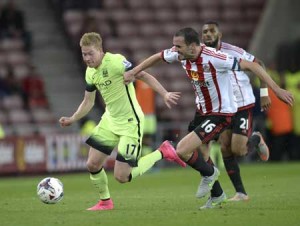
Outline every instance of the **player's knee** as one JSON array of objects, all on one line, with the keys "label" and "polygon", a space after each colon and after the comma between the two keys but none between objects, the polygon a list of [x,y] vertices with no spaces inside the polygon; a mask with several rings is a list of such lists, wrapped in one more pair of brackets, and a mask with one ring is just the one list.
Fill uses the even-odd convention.
[{"label": "player's knee", "polygon": [[238,135],[234,135],[231,147],[232,151],[232,153],[236,156],[241,157],[246,155],[248,151],[247,148],[247,144],[248,138],[246,136]]},{"label": "player's knee", "polygon": [[86,162],[86,166],[89,172],[95,172],[99,170],[100,168],[100,167],[99,163],[92,160],[89,160]]},{"label": "player's knee", "polygon": [[221,143],[221,151],[223,156],[231,156],[233,154],[229,143]]},{"label": "player's knee", "polygon": [[115,179],[120,183],[125,183],[129,181],[129,177],[126,175],[114,174]]},{"label": "player's knee", "polygon": [[246,145],[242,145],[244,146],[238,146],[232,147],[232,153],[236,156],[241,157],[246,155],[247,153],[247,149]]}]

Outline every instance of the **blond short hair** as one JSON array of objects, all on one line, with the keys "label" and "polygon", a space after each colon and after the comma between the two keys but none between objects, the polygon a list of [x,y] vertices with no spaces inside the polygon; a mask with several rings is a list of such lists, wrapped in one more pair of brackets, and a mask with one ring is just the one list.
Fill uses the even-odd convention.
[{"label": "blond short hair", "polygon": [[81,37],[80,42],[80,47],[93,46],[99,49],[102,49],[102,39],[99,33],[93,32],[89,32],[91,33],[86,33]]}]

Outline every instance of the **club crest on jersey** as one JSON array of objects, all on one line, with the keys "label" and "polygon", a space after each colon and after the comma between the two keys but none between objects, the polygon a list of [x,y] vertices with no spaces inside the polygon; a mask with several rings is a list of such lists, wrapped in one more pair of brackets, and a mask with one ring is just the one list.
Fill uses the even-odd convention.
[{"label": "club crest on jersey", "polygon": [[102,72],[103,77],[108,77],[108,72],[106,68],[104,68]]},{"label": "club crest on jersey", "polygon": [[190,74],[191,78],[196,81],[199,79],[199,76],[197,72],[195,71],[191,71]]},{"label": "club crest on jersey", "polygon": [[202,67],[203,68],[203,72],[210,72],[210,68],[209,64],[203,64]]}]

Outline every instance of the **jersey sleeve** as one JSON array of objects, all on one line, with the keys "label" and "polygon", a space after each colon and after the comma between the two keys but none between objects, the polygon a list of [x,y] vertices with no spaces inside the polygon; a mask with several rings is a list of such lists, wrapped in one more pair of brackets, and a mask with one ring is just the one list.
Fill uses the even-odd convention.
[{"label": "jersey sleeve", "polygon": [[168,63],[171,63],[175,61],[179,61],[179,57],[178,53],[174,50],[174,47],[170,49],[166,49],[161,52],[161,55],[162,59]]},{"label": "jersey sleeve", "polygon": [[124,66],[124,70],[127,71],[131,70],[133,68],[133,64],[125,58],[124,58],[122,62]]},{"label": "jersey sleeve", "polygon": [[214,53],[210,53],[211,57],[211,59],[210,60],[212,64],[217,70],[222,71],[230,70],[239,71],[240,69],[239,61],[241,60],[238,58],[223,52],[219,51],[215,51]]},{"label": "jersey sleeve", "polygon": [[89,92],[92,92],[96,90],[97,88],[93,82],[91,72],[90,74],[89,69],[87,69],[86,72],[85,76],[86,86],[85,90]]},{"label": "jersey sleeve", "polygon": [[244,51],[241,57],[244,61],[245,60],[253,62],[255,60],[255,56],[254,56],[246,51],[244,49]]},{"label": "jersey sleeve", "polygon": [[119,57],[118,55],[121,64],[122,66],[120,68],[120,73],[122,74],[127,71],[131,70],[133,68],[133,64],[124,57],[123,55],[119,54],[118,53]]}]

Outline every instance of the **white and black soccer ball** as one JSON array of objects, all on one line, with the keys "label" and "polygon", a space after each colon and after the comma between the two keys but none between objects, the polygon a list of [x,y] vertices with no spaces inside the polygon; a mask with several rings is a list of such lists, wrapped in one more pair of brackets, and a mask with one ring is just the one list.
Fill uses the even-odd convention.
[{"label": "white and black soccer ball", "polygon": [[58,179],[53,177],[49,177],[42,179],[39,183],[37,187],[37,194],[39,198],[43,203],[50,204],[54,204],[62,200],[64,194],[63,191],[63,186],[62,182]]}]

